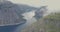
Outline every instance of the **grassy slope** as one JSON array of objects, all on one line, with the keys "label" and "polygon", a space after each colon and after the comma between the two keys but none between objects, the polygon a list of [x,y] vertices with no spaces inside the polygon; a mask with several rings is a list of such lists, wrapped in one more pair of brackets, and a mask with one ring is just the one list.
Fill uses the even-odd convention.
[{"label": "grassy slope", "polygon": [[21,31],[24,32],[60,32],[60,13],[55,13],[51,14],[47,16],[46,16],[43,18],[34,23],[30,26],[23,30]]},{"label": "grassy slope", "polygon": [[49,15],[44,18],[45,24],[45,26],[46,32],[60,32],[60,13],[56,13]]}]

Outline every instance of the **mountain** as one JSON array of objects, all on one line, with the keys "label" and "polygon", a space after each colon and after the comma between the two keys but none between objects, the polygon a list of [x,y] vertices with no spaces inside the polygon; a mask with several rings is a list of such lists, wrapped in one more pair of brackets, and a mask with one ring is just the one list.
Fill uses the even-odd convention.
[{"label": "mountain", "polygon": [[48,11],[47,6],[41,6],[40,8],[35,11],[35,16],[34,16],[37,20],[43,17],[44,14]]},{"label": "mountain", "polygon": [[45,23],[46,27],[45,25],[45,30],[49,32],[60,32],[60,13],[51,13],[51,14],[47,16],[44,18]]},{"label": "mountain", "polygon": [[[45,8],[45,6],[43,6],[40,8],[32,7],[28,5],[19,4],[15,4],[9,1],[2,1],[4,2],[0,2],[0,16],[1,20],[0,18],[1,23],[1,25],[3,21],[3,24],[7,24],[11,23],[9,24],[15,23],[13,24],[18,23],[19,23],[23,21],[24,20],[22,20],[24,16],[20,15],[26,12],[35,11],[36,13],[35,12],[36,15],[34,15],[38,17],[37,14],[38,16],[39,14],[39,18],[44,14],[40,13],[45,11],[44,10],[42,11],[42,9],[46,9]],[[26,20],[25,18],[24,21]],[[38,14],[38,12],[39,12],[39,13]]]},{"label": "mountain", "polygon": [[[13,32],[13,31],[16,31],[16,29],[18,29],[18,26],[20,30],[21,28],[27,25],[23,25],[22,27],[20,25],[25,24],[27,22],[26,19],[23,18],[24,16],[22,14],[26,12],[35,11],[35,16],[37,16],[38,17],[39,16],[39,18],[44,15],[40,13],[45,11],[46,12],[45,10],[41,10],[41,9],[45,9],[44,6],[41,7],[40,8],[34,7],[28,5],[24,5],[24,4],[16,4],[9,1],[2,1],[2,2],[0,2],[0,27],[1,29],[0,29],[1,32]],[[20,25],[17,24],[20,24]],[[38,12],[40,12],[38,13]],[[37,16],[37,15],[39,15]],[[33,21],[32,21],[33,22]],[[29,24],[29,23],[28,24]],[[3,31],[2,31],[3,30]]]},{"label": "mountain", "polygon": [[60,32],[60,13],[52,13],[40,19],[36,22],[26,28],[21,31],[24,32]]},{"label": "mountain", "polygon": [[13,25],[22,23],[26,23],[24,22],[27,20],[23,19],[23,17],[20,13],[19,15],[17,11],[21,11],[20,10],[17,4],[13,4],[12,2],[8,1],[3,1],[5,2],[1,2],[0,5],[0,25],[4,25],[2,26],[7,25]]}]

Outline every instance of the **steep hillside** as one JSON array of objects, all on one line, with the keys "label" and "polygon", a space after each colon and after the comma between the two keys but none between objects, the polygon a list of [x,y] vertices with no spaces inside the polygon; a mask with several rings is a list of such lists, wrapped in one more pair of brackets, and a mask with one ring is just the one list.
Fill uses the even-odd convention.
[{"label": "steep hillside", "polygon": [[42,18],[36,22],[34,23],[30,26],[23,30],[21,31],[24,32],[60,32],[60,13],[51,13],[50,15],[46,16],[43,18]]},{"label": "steep hillside", "polygon": [[25,23],[26,21],[27,20],[22,18],[24,17],[19,13],[18,12],[18,11],[21,12],[17,4],[15,4],[9,1],[3,1],[5,2],[0,2],[0,25],[4,25],[2,26],[7,25],[14,25],[12,24],[16,25],[15,24]]},{"label": "steep hillside", "polygon": [[45,26],[45,28],[46,32],[60,32],[60,13],[56,13],[49,15],[44,18]]},{"label": "steep hillside", "polygon": [[[0,22],[1,25],[6,24],[10,24],[15,23],[13,24],[23,22],[26,20],[24,19],[23,18],[22,14],[26,12],[35,11],[36,12],[35,15],[36,17],[34,18],[38,18],[39,15],[40,16],[39,18],[45,13],[41,13],[42,12],[46,12],[45,9],[47,7],[43,6],[38,8],[36,7],[29,6],[29,5],[17,4],[11,2],[6,0],[7,1],[4,1],[0,2],[0,17],[1,19],[0,20],[1,24]],[[37,13],[40,13],[41,14],[39,14]],[[38,12],[36,11],[40,11]],[[38,15],[37,17],[37,14],[38,14]]]}]

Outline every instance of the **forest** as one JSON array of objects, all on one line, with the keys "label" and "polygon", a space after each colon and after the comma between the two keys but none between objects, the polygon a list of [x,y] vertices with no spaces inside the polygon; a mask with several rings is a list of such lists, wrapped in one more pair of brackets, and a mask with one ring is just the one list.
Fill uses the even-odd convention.
[{"label": "forest", "polygon": [[23,30],[21,31],[24,32],[60,32],[60,13],[58,12],[56,13],[52,13],[38,20],[36,20],[38,21],[34,23],[30,26],[29,26]]}]

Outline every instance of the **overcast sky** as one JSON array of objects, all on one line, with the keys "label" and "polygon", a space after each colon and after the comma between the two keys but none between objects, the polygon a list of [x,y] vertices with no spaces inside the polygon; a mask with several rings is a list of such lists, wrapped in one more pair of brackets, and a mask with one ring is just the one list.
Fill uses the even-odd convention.
[{"label": "overcast sky", "polygon": [[[48,10],[49,10],[47,14],[48,14],[48,13],[53,11],[54,12],[60,10],[60,3],[59,5],[60,1],[60,0],[9,0],[12,1],[14,3],[21,4],[25,4],[36,7],[44,6],[48,6]],[[30,17],[31,17],[35,14],[31,12],[31,13],[26,14],[28,13],[24,14],[28,16],[30,16],[28,15],[32,15]],[[28,17],[26,17],[28,18],[30,18]]]},{"label": "overcast sky", "polygon": [[33,6],[38,7],[42,6],[47,5],[49,9],[54,10],[59,10],[60,8],[60,3],[59,5],[60,1],[60,0],[9,0],[15,3],[21,4],[25,4]]}]

